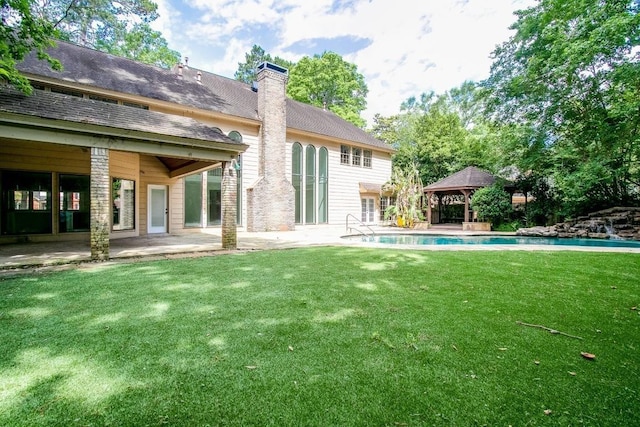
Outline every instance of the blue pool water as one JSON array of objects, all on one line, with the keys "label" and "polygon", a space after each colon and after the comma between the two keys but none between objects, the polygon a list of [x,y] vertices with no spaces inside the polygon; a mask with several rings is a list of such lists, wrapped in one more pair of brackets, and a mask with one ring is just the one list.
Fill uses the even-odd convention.
[{"label": "blue pool water", "polygon": [[470,236],[448,235],[416,234],[377,234],[372,236],[351,236],[348,238],[374,243],[408,245],[516,245],[520,244],[533,245],[548,245],[571,246],[621,248],[636,248],[640,249],[640,241],[608,239],[568,238],[531,237],[519,236],[498,236],[480,235]]}]

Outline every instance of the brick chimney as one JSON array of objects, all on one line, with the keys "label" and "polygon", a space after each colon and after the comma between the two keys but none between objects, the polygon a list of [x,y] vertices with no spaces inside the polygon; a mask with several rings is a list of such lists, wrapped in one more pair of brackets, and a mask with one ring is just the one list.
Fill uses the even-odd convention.
[{"label": "brick chimney", "polygon": [[288,77],[288,70],[272,63],[264,62],[258,66],[257,80],[258,88],[258,114],[262,122],[259,145],[258,179],[247,191],[247,231],[282,231],[295,230],[295,196],[294,189],[286,174],[286,85]]}]

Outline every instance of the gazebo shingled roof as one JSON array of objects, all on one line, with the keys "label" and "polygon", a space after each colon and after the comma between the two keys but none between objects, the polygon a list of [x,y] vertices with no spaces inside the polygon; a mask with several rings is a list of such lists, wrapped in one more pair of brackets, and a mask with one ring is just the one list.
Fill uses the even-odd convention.
[{"label": "gazebo shingled roof", "polygon": [[425,187],[423,192],[452,192],[456,193],[464,189],[471,190],[489,186],[495,183],[496,179],[492,174],[483,170],[473,166],[470,166],[466,168],[440,180]]}]

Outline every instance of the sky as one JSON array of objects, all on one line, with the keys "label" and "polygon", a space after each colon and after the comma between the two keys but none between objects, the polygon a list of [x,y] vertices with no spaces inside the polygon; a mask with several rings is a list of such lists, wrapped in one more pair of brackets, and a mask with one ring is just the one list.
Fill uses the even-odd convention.
[{"label": "sky", "polygon": [[432,91],[438,94],[459,86],[467,80],[479,81],[489,76],[492,50],[513,35],[509,27],[516,19],[514,11],[534,6],[537,0],[156,0],[160,17],[152,24],[153,28],[162,32],[170,47],[189,59],[189,66],[231,78],[253,45],[259,45],[270,55],[296,62],[303,57],[330,51],[338,53],[345,61],[355,64],[368,85],[367,108],[361,115],[371,127],[375,113],[387,116],[399,113],[402,102],[413,96]]}]

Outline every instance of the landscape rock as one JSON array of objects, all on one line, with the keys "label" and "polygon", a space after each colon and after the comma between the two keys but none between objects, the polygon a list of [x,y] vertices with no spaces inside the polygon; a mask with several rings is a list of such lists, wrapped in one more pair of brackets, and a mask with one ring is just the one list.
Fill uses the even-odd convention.
[{"label": "landscape rock", "polygon": [[516,231],[516,235],[525,236],[575,238],[611,239],[640,240],[640,207],[615,207],[593,213],[550,226],[539,226],[528,228],[521,228]]}]

